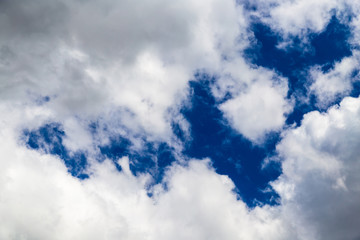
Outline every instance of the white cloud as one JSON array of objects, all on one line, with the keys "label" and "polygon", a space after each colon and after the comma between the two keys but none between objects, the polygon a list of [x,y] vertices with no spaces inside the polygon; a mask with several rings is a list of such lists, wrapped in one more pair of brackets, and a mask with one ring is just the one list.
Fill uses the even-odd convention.
[{"label": "white cloud", "polygon": [[157,140],[169,140],[172,136],[170,122],[177,116],[181,101],[186,98],[187,84],[197,69],[219,69],[224,55],[233,55],[246,45],[246,28],[247,22],[240,5],[236,5],[235,1],[188,1],[177,3],[162,0],[137,2],[127,1],[38,1],[22,4],[18,1],[3,1],[0,13],[1,21],[0,28],[3,33],[0,42],[1,100],[6,101],[29,102],[45,96],[50,96],[50,102],[43,105],[53,111],[55,121],[64,122],[67,118],[96,121],[100,116],[103,122],[114,125],[112,116],[114,112],[120,112],[117,116],[122,128],[128,128],[136,135],[145,133],[150,138]]},{"label": "white cloud", "polygon": [[[92,163],[90,178],[82,181],[71,176],[60,159],[25,148],[18,140],[17,125],[37,120],[37,115],[23,115],[21,110],[2,104],[1,109],[5,113],[1,124],[0,151],[2,155],[0,181],[1,192],[0,199],[0,235],[2,239],[20,238],[31,239],[93,239],[104,238],[141,239],[145,238],[154,239],[186,239],[194,237],[198,239],[337,239],[355,239],[360,234],[356,224],[360,213],[356,210],[360,199],[358,150],[360,130],[360,99],[345,98],[340,107],[333,107],[326,113],[311,112],[305,116],[301,126],[287,131],[277,149],[284,161],[282,162],[283,174],[272,184],[281,196],[281,205],[271,207],[267,205],[250,210],[246,206],[232,191],[234,185],[228,177],[216,174],[207,161],[192,160],[186,168],[175,164],[166,175],[168,190],[164,191],[161,186],[155,187],[154,198],[148,198],[145,188],[149,177],[145,175],[134,177],[128,169],[128,161],[126,157],[119,161],[125,171],[118,172],[111,162]],[[46,112],[39,112],[38,116],[46,115]],[[31,106],[24,109],[31,111]]]},{"label": "white cloud", "polygon": [[228,177],[219,175],[209,166],[209,161],[191,160],[186,168],[175,164],[167,173],[165,178],[168,188],[167,192],[159,185],[155,187],[154,198],[149,198],[146,193],[146,186],[150,176],[144,175],[136,177],[130,174],[127,157],[118,160],[124,171],[118,172],[110,160],[102,163],[93,162],[89,170],[90,178],[82,181],[71,176],[60,159],[27,149],[19,139],[20,126],[36,124],[39,119],[47,120],[50,113],[38,107],[22,105],[20,109],[13,104],[1,104],[2,119],[0,127],[0,150],[1,154],[0,181],[0,235],[2,239],[22,238],[27,239],[145,239],[186,239],[194,237],[198,239],[345,239],[356,239],[360,233],[356,224],[360,214],[357,210],[360,194],[358,173],[360,166],[358,159],[359,153],[358,146],[360,137],[360,98],[345,98],[339,107],[333,107],[326,113],[312,112],[306,115],[300,127],[287,130],[277,149],[283,159],[282,165],[283,173],[273,185],[281,197],[281,205],[272,207],[267,205],[250,210],[232,191],[234,185]]},{"label": "white cloud", "polygon": [[127,157],[120,159],[119,163],[124,171],[119,172],[111,162],[107,160],[102,163],[94,161],[89,170],[90,178],[82,181],[71,176],[59,158],[28,149],[18,139],[17,126],[23,122],[35,120],[36,116],[20,118],[22,111],[2,104],[0,108],[6,112],[1,123],[0,146],[1,157],[0,166],[0,239],[7,239],[149,239],[187,239],[191,238],[204,239],[286,239],[292,236],[292,231],[287,228],[288,224],[279,219],[279,209],[266,207],[249,210],[243,201],[238,201],[233,191],[234,185],[228,177],[219,175],[209,165],[209,160],[191,160],[186,167],[175,164],[167,173],[166,177],[168,192],[159,185],[155,187],[154,198],[147,197],[146,188],[149,179],[148,175],[135,176],[131,174]]},{"label": "white cloud", "polygon": [[[109,137],[119,134],[131,139],[137,134],[153,140],[166,140],[174,144],[170,127],[171,118],[181,119],[177,110],[187,91],[187,83],[196,69],[209,69],[220,72],[223,56],[240,57],[236,55],[246,44],[246,21],[242,14],[242,8],[233,1],[188,1],[176,3],[161,0],[149,2],[113,1],[44,2],[40,0],[23,5],[18,1],[2,1],[0,13],[2,35],[0,39],[1,102],[0,106],[3,113],[0,125],[0,174],[0,239],[11,239],[182,239],[196,237],[200,239],[219,238],[235,239],[256,237],[277,239],[278,229],[284,229],[280,221],[272,221],[273,216],[260,209],[250,212],[244,203],[237,200],[232,190],[233,184],[227,177],[218,175],[209,167],[207,161],[192,161],[187,168],[176,166],[167,175],[170,191],[159,191],[156,196],[156,202],[145,193],[148,176],[135,177],[129,172],[126,157],[120,161],[124,171],[118,172],[110,161],[99,163],[92,159],[92,144],[103,144]],[[69,150],[88,150],[89,172],[91,178],[81,181],[71,176],[60,159],[26,148],[21,140],[22,128],[34,129],[48,122],[62,122],[65,133],[64,143]],[[93,121],[100,124],[98,136],[92,139],[86,125]],[[45,96],[49,96],[50,102],[38,101]],[[219,207],[228,207],[223,212]]]},{"label": "white cloud", "polygon": [[229,120],[233,127],[246,137],[255,142],[261,142],[265,134],[274,131],[280,130],[284,124],[286,119],[285,114],[289,113],[291,106],[285,98],[287,91],[282,91],[271,85],[269,83],[265,84],[260,82],[253,85],[251,87],[248,91],[234,98],[227,101],[220,106],[221,109]]},{"label": "white cloud", "polygon": [[358,54],[356,51],[353,56],[344,58],[339,62],[335,63],[334,68],[324,74],[320,67],[313,67],[310,71],[310,75],[313,82],[311,86],[310,85],[310,90],[315,93],[320,107],[326,107],[333,101],[338,97],[342,97],[349,93],[352,89],[353,82],[358,80],[358,76],[354,76],[354,72],[358,69],[359,60]]},{"label": "white cloud", "polygon": [[[0,69],[3,73],[1,81],[3,90],[0,96],[3,100],[26,102],[48,95],[51,100],[43,106],[53,112],[53,120],[64,123],[78,119],[78,127],[85,122],[96,121],[100,123],[127,129],[129,135],[143,135],[150,140],[168,141],[172,138],[171,121],[179,116],[179,109],[188,92],[188,83],[196,70],[201,69],[222,77],[230,72],[236,80],[235,86],[246,84],[253,94],[258,86],[260,91],[264,90],[260,83],[252,86],[254,78],[261,78],[265,70],[256,71],[246,64],[239,53],[248,45],[247,19],[241,5],[237,5],[234,1],[188,1],[174,4],[164,0],[140,3],[125,1],[48,2],[42,6],[42,1],[38,0],[37,4],[30,4],[25,7],[15,1],[2,3],[8,8],[0,13],[4,20],[0,27],[8,34],[0,40]],[[280,99],[285,94],[282,86],[278,89],[268,80],[266,92],[275,96],[276,101],[265,99],[273,103],[264,105],[263,116],[270,120],[270,110],[287,113],[286,100]],[[274,121],[253,126],[253,133],[244,133],[252,140],[259,138],[268,131],[280,128],[283,122],[281,113],[276,115]],[[246,115],[250,118],[254,116],[256,109],[248,109]],[[47,20],[46,24],[38,21],[39,14]],[[28,25],[27,33],[21,24],[26,20]],[[72,141],[75,145],[69,148],[74,149],[81,146]],[[246,119],[242,130],[249,126]],[[240,61],[242,65],[240,70],[236,66]],[[235,87],[230,91],[234,92],[239,87]],[[36,5],[41,5],[43,9],[38,9]],[[242,69],[250,74],[242,74]],[[240,129],[237,123],[235,128]]]},{"label": "white cloud", "polygon": [[288,88],[286,79],[267,69],[250,67],[242,61],[238,60],[227,64],[222,75],[213,88],[213,92],[216,97],[221,98],[228,94],[233,97],[218,106],[233,128],[255,143],[259,143],[263,142],[265,135],[272,131],[277,131],[281,129],[285,123],[286,116],[292,109],[292,102],[287,97]]},{"label": "white cloud", "polygon": [[336,9],[338,14],[346,9],[346,1],[336,0],[320,0],[316,1],[306,0],[270,0],[272,1],[257,0],[255,3],[258,9],[254,14],[259,17],[273,29],[280,33],[284,34],[285,38],[295,35],[306,38],[309,32],[321,32],[327,25]]},{"label": "white cloud", "polygon": [[[94,152],[89,151],[90,178],[82,181],[71,176],[60,159],[26,148],[21,139],[22,129],[33,129],[49,122],[62,122],[66,134],[64,145],[73,151],[80,149],[92,150],[93,145],[103,144],[114,135],[126,135],[140,149],[143,135],[151,140],[163,140],[175,144],[170,127],[171,119],[179,120],[185,129],[189,127],[178,111],[186,95],[188,81],[196,69],[205,69],[219,77],[212,91],[219,100],[229,93],[231,98],[220,106],[232,126],[254,142],[259,142],[266,132],[283,129],[285,116],[293,105],[287,98],[287,81],[272,71],[249,65],[238,54],[247,44],[247,20],[241,7],[233,1],[187,1],[175,3],[163,0],[134,2],[130,1],[36,1],[1,1],[0,9],[0,100],[0,239],[239,239],[355,239],[359,237],[357,222],[359,218],[358,203],[360,199],[359,179],[360,99],[345,98],[339,108],[334,107],[324,114],[313,112],[306,115],[300,127],[286,130],[277,149],[282,158],[283,175],[272,184],[282,198],[280,206],[263,206],[250,209],[232,191],[234,185],[228,177],[216,174],[208,160],[191,160],[186,168],[175,163],[165,176],[169,188],[167,192],[159,185],[155,187],[154,198],[148,198],[146,191],[149,175],[134,176],[130,173],[127,157],[118,160],[124,171],[118,172],[110,160],[99,163],[91,158]],[[283,1],[269,7],[268,22],[287,34],[301,34],[309,25],[312,31],[321,31],[330,17],[329,10],[338,6],[338,1]],[[313,90],[323,97],[323,91],[331,95],[349,89],[343,84],[354,65],[353,58],[342,60],[329,75],[318,73]],[[87,127],[89,122],[97,122],[100,126],[96,137],[91,136]],[[50,102],[40,102],[43,96],[50,96]],[[331,79],[331,85],[325,85],[321,79]],[[289,9],[299,14],[288,14]]]}]

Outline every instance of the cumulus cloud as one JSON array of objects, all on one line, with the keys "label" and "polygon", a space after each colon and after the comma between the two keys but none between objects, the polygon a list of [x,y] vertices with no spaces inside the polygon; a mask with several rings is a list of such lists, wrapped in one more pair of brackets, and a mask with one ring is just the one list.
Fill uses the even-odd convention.
[{"label": "cumulus cloud", "polygon": [[304,227],[309,235],[306,239],[358,239],[360,235],[357,224],[360,213],[358,206],[360,194],[360,190],[358,186],[359,178],[358,173],[360,166],[359,156],[360,112],[360,99],[347,97],[341,102],[340,106],[334,106],[325,113],[312,112],[305,115],[301,126],[286,132],[282,141],[276,148],[283,159],[282,165],[283,173],[278,180],[273,183],[273,187],[277,190],[282,197],[283,212],[287,215],[291,214],[302,222],[299,226]]},{"label": "cumulus cloud", "polygon": [[[11,161],[1,161],[1,218],[0,236],[4,239],[20,238],[31,239],[96,239],[100,237],[107,239],[166,239],[170,238],[185,239],[195,237],[199,239],[340,239],[358,239],[359,233],[356,223],[360,213],[356,210],[359,202],[358,173],[360,167],[358,159],[360,98],[345,98],[339,107],[334,107],[324,114],[313,112],[306,115],[300,127],[287,130],[277,149],[282,159],[283,174],[272,184],[281,196],[281,206],[259,206],[249,210],[233,191],[234,185],[228,177],[216,174],[207,160],[194,160],[184,165],[174,164],[165,175],[166,189],[161,183],[153,188],[153,197],[148,197],[146,188],[150,175],[133,176],[130,171],[127,157],[118,160],[124,171],[118,172],[113,164],[107,160],[102,163],[94,162],[88,171],[90,179],[80,180],[68,174],[62,161],[55,157],[26,148],[19,140],[15,126],[25,121],[31,122],[48,113],[40,112],[36,115],[30,114],[21,119],[23,112],[3,105],[0,107],[8,113],[3,116],[0,144],[3,159],[11,159]],[[35,112],[33,108],[25,108],[26,111]]]},{"label": "cumulus cloud", "polygon": [[[183,1],[174,3],[166,0],[142,1],[48,1],[38,0],[29,2],[4,0],[0,2],[0,113],[0,239],[358,239],[360,235],[356,221],[360,216],[358,205],[360,198],[359,180],[360,98],[345,98],[340,105],[332,107],[326,113],[312,112],[306,114],[300,126],[295,128],[285,126],[286,116],[293,108],[292,100],[288,98],[288,80],[275,71],[247,63],[240,54],[249,44],[249,18],[242,5],[233,1]],[[98,161],[99,147],[108,143],[112,137],[119,135],[131,140],[134,148],[140,149],[148,141],[163,141],[171,145],[179,144],[171,128],[172,121],[178,121],[188,135],[190,126],[181,114],[182,103],[187,100],[188,82],[199,69],[216,76],[211,89],[225,117],[233,128],[256,144],[264,141],[266,134],[275,131],[283,131],[282,139],[277,148],[283,172],[271,185],[278,193],[281,199],[278,206],[260,205],[250,210],[234,190],[234,184],[227,176],[217,174],[209,159],[199,160],[182,156],[165,171],[164,181],[154,186],[150,185],[152,179],[148,173],[135,175],[130,171],[128,156],[117,160],[123,171],[119,171],[111,160]],[[360,9],[357,4],[343,1],[260,1],[256,14],[273,29],[287,35],[301,35],[309,32],[320,32],[330,19],[332,8],[342,10],[345,4],[353,4],[353,13]],[[86,171],[90,178],[81,180],[72,176],[61,159],[42,151],[27,149],[23,134],[23,129],[36,129],[49,122],[59,122],[65,133],[63,144],[70,151],[82,150],[87,154],[89,165]],[[311,88],[321,104],[328,104],[337,96],[343,97],[351,90],[352,76],[358,62],[355,54],[336,63],[334,68],[325,74],[316,66],[310,70]],[[358,17],[350,21],[356,41]],[[94,122],[99,126],[95,135],[88,126]],[[181,154],[181,146],[175,149]]]},{"label": "cumulus cloud", "polygon": [[220,105],[219,108],[223,111],[224,115],[228,120],[233,128],[255,143],[262,143],[266,134],[272,131],[277,131],[281,129],[285,122],[286,116],[292,109],[292,101],[287,99],[288,87],[287,79],[280,76],[274,72],[263,68],[250,67],[242,61],[238,60],[227,64],[223,70],[223,74],[213,88],[214,95],[219,98],[223,97],[227,94],[230,94],[231,98]]},{"label": "cumulus cloud", "polygon": [[0,61],[2,93],[0,97],[6,101],[35,101],[46,96],[51,100],[43,106],[52,109],[59,122],[75,115],[79,118],[91,118],[95,121],[101,114],[103,121],[112,122],[105,116],[113,116],[114,112],[120,112],[122,125],[137,134],[144,132],[151,138],[160,140],[171,139],[171,119],[177,117],[176,113],[182,100],[186,98],[187,84],[197,69],[219,69],[223,56],[233,55],[247,44],[247,21],[243,14],[242,6],[236,5],[234,1],[188,1],[174,4],[167,1],[160,0],[138,3],[126,1],[39,1],[22,4],[21,1],[2,1],[0,27],[4,33],[0,40]]},{"label": "cumulus cloud", "polygon": [[[234,76],[238,78],[242,71],[252,72],[248,79],[244,75],[236,83],[239,87],[243,82],[253,89],[260,85],[250,86],[253,78],[262,78],[263,71],[249,70],[249,66],[244,63],[238,52],[248,45],[247,19],[241,6],[232,1],[221,2],[217,1],[184,2],[174,5],[162,0],[144,4],[108,1],[104,2],[91,1],[85,2],[48,2],[44,5],[40,0],[36,3],[23,5],[18,2],[4,1],[3,20],[1,27],[7,34],[1,41],[1,61],[3,92],[1,96],[4,100],[17,101],[22,100],[29,101],[48,96],[50,101],[43,106],[54,110],[57,120],[61,122],[72,116],[92,118],[95,122],[100,114],[104,123],[110,124],[112,117],[116,112],[121,126],[130,129],[135,135],[145,132],[148,138],[168,141],[171,137],[171,122],[176,116],[181,102],[186,98],[187,84],[197,69],[205,69],[216,75],[226,75],[229,64]],[[281,124],[277,115],[275,125],[254,127],[254,131],[260,132],[253,135],[245,133],[251,140],[269,130],[278,129]],[[284,95],[283,87],[276,89],[277,85],[271,85],[271,77],[268,84],[276,94]],[[278,106],[263,105],[267,113]],[[237,62],[243,62],[239,69],[234,73]],[[281,102],[277,111],[286,112]],[[28,25],[25,32],[23,22]],[[223,61],[224,56],[231,60]],[[38,19],[46,19],[45,23]]]},{"label": "cumulus cloud", "polygon": [[[266,133],[279,130],[284,124],[286,119],[285,115],[291,110],[291,105],[284,99],[286,95],[286,91],[284,92],[268,84],[258,83],[251,86],[251,87],[247,92],[229,100],[222,104],[220,108],[228,119],[232,125],[236,129],[246,137],[255,142],[262,141]],[[267,118],[271,116],[271,119]]]},{"label": "cumulus cloud", "polygon": [[310,90],[315,93],[320,107],[326,107],[338,97],[342,97],[351,92],[353,83],[358,80],[357,72],[358,68],[359,59],[357,51],[353,56],[344,58],[339,62],[335,64],[334,68],[325,73],[321,69],[321,67],[313,67],[310,71],[310,75],[313,82],[311,86],[310,85]]},{"label": "cumulus cloud", "polygon": [[[101,163],[94,161],[89,170],[90,178],[82,180],[73,177],[66,171],[66,167],[59,158],[26,148],[19,140],[15,126],[23,121],[12,121],[22,112],[7,109],[8,106],[1,105],[2,110],[8,110],[1,124],[0,150],[2,155],[1,167],[0,188],[2,189],[0,197],[0,235],[2,239],[119,239],[187,239],[195,237],[199,239],[216,239],[220,238],[233,239],[284,239],[292,234],[281,219],[276,218],[279,214],[279,209],[259,208],[250,211],[244,202],[238,201],[236,195],[232,190],[234,186],[229,178],[215,173],[208,160],[195,160],[188,162],[186,166],[175,164],[167,173],[165,179],[167,186],[166,191],[161,184],[154,187],[153,197],[148,197],[146,189],[150,176],[146,174],[135,176],[130,172],[128,158],[124,157],[118,161],[124,171],[119,172],[111,161],[106,160]],[[33,121],[37,116],[25,116],[24,121]]]}]

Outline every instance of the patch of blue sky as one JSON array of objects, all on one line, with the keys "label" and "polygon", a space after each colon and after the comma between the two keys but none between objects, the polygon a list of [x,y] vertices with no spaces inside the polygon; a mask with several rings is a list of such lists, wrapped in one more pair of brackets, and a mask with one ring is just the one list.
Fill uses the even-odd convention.
[{"label": "patch of blue sky", "polygon": [[[279,135],[275,133],[269,135],[266,142],[261,146],[255,146],[248,140],[233,130],[226,121],[222,113],[218,108],[218,104],[211,93],[211,85],[213,81],[212,77],[205,74],[198,74],[195,80],[190,82],[191,100],[191,106],[183,108],[181,112],[190,124],[192,141],[184,145],[185,146],[184,155],[195,159],[210,158],[217,173],[229,176],[234,183],[236,187],[235,191],[238,192],[242,200],[246,202],[249,207],[253,207],[259,203],[272,205],[278,203],[278,196],[276,192],[272,191],[268,183],[278,177],[281,173],[280,164],[272,161],[265,169],[262,169],[263,160],[274,153],[275,145],[279,139]],[[176,132],[181,139],[181,131],[177,130]]]},{"label": "patch of blue sky", "polygon": [[[165,171],[176,159],[174,156],[174,151],[168,144],[163,142],[159,143],[155,142],[146,142],[144,147],[140,150],[133,150],[131,146],[131,142],[127,139],[119,136],[110,140],[110,145],[100,146],[101,155],[102,154],[115,162],[120,158],[126,156],[129,158],[129,166],[131,171],[134,175],[138,175],[140,173],[150,173],[152,176],[154,181],[153,184],[161,183],[164,176]],[[119,170],[122,168],[116,164]]]},{"label": "patch of blue sky", "polygon": [[[133,150],[131,141],[122,136],[117,136],[110,139],[109,145],[99,146],[100,154],[97,159],[101,161],[106,158],[111,159],[118,170],[121,171],[121,167],[117,162],[118,159],[125,156],[129,157],[130,170],[134,175],[138,175],[140,173],[150,173],[154,180],[153,184],[160,183],[164,175],[166,169],[175,159],[172,148],[165,143],[161,143],[147,142],[143,148],[137,151]],[[73,153],[63,145],[63,139],[65,135],[61,125],[57,123],[49,123],[35,130],[24,130],[23,134],[27,147],[57,156],[63,160],[70,173],[75,177],[82,179],[89,177],[84,173],[88,165],[85,153],[77,152]],[[95,135],[97,125],[92,123],[90,128]]]},{"label": "patch of blue sky", "polygon": [[[183,107],[181,112],[191,127],[191,136],[190,141],[185,135],[181,128],[175,122],[172,124],[174,133],[182,142],[184,147],[183,155],[183,159],[198,158],[196,159],[210,158],[217,173],[226,175],[230,177],[234,183],[237,191],[243,200],[251,207],[259,204],[277,204],[279,199],[277,193],[272,191],[268,183],[276,178],[280,175],[281,171],[279,163],[275,162],[270,163],[262,170],[263,159],[274,154],[276,144],[279,140],[279,135],[276,133],[269,134],[267,141],[261,146],[255,146],[249,141],[233,130],[226,121],[218,107],[219,104],[211,94],[211,85],[214,79],[205,74],[196,74],[196,80],[190,82],[190,94],[191,104]],[[134,150],[131,145],[131,141],[123,136],[118,136],[111,139],[110,144],[99,147],[102,155],[115,161],[121,157],[128,156],[130,164],[130,169],[134,175],[145,172],[151,174],[154,179],[154,184],[162,182],[165,171],[176,159],[174,150],[166,143],[146,142],[143,148],[139,151]],[[92,128],[96,131],[96,125]],[[122,168],[116,164],[119,170]]]},{"label": "patch of blue sky", "polygon": [[[321,65],[324,72],[331,70],[334,66],[334,64],[344,58],[352,55],[352,47],[348,41],[351,35],[350,27],[341,21],[334,15],[323,32],[319,33],[311,33],[308,37],[308,42],[304,43],[298,36],[293,36],[291,43],[284,48],[279,48],[279,44],[283,41],[281,34],[275,32],[268,26],[256,19],[252,24],[251,29],[254,33],[255,38],[252,45],[245,52],[246,59],[253,64],[273,69],[289,79],[289,90],[288,97],[292,96],[295,97],[296,103],[293,113],[288,116],[287,123],[290,124],[294,123],[299,124],[304,114],[313,110],[319,110],[316,105],[316,99],[308,91],[309,84],[306,71],[311,67],[317,65]],[[303,96],[308,96],[310,100],[307,104],[300,100]],[[337,98],[335,103],[342,100]]]},{"label": "patch of blue sky", "polygon": [[359,97],[360,95],[360,81],[355,82],[353,84],[353,88],[350,94],[348,94],[352,97]]},{"label": "patch of blue sky", "polygon": [[49,123],[35,130],[30,130],[24,129],[23,133],[26,144],[29,148],[42,151],[48,154],[51,154],[57,156],[63,160],[70,174],[80,179],[85,179],[89,177],[85,172],[87,165],[88,165],[85,153],[81,152],[71,152],[63,145],[63,140],[65,133],[62,129],[61,125],[57,123]]}]

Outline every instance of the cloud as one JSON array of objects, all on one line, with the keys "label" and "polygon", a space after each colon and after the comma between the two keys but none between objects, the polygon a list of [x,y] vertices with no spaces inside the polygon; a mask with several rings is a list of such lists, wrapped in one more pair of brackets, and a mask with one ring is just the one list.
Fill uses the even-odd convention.
[{"label": "cloud", "polygon": [[359,79],[356,73],[359,60],[358,59],[358,53],[355,51],[353,56],[344,58],[339,62],[335,64],[334,68],[324,73],[321,69],[321,67],[313,67],[310,71],[310,75],[313,80],[310,90],[316,95],[318,102],[319,107],[327,107],[331,103],[338,97],[342,97],[351,92],[353,83]]},{"label": "cloud", "polygon": [[[340,105],[331,107],[326,113],[312,112],[306,114],[299,128],[285,126],[286,116],[293,109],[293,102],[288,97],[288,80],[272,70],[246,63],[241,54],[250,43],[251,34],[249,27],[251,19],[242,6],[234,1],[184,1],[175,3],[163,0],[145,1],[48,1],[38,0],[24,3],[16,0],[0,2],[0,97],[0,239],[248,239],[356,239],[360,237],[357,222],[359,218],[359,180],[360,98],[345,98]],[[185,121],[180,109],[187,100],[188,83],[199,69],[216,77],[211,89],[221,111],[234,129],[255,143],[266,141],[266,134],[275,131],[282,131],[282,141],[276,146],[283,172],[271,185],[282,198],[278,206],[260,205],[250,210],[234,191],[234,184],[227,176],[217,174],[210,160],[189,159],[181,154],[181,145],[172,132],[172,121],[179,121],[189,136],[191,126]],[[311,32],[321,32],[331,17],[333,8],[343,12],[345,4],[352,4],[354,13],[358,11],[358,4],[341,1],[257,1],[258,10],[252,13],[285,36],[298,35],[302,37]],[[132,175],[127,156],[117,160],[123,171],[118,171],[111,160],[98,161],[99,147],[107,144],[115,136],[124,136],[132,141],[133,147],[138,150],[149,141],[164,142],[176,147],[178,161],[165,171],[164,182],[150,187],[151,178],[149,174]],[[72,177],[61,158],[25,147],[23,129],[36,129],[50,122],[59,122],[64,128],[64,145],[70,151],[82,150],[87,154],[89,165],[85,171],[90,177],[83,180]],[[332,70],[324,74],[317,65],[311,68],[308,78],[314,80],[310,90],[317,96],[319,103],[329,105],[336,95],[343,97],[351,90],[352,76],[358,62],[356,54],[337,63]],[[357,38],[357,17],[351,20],[354,42]],[[90,128],[91,123],[98,127],[95,135]]]},{"label": "cloud", "polygon": [[360,199],[360,190],[357,185],[359,181],[358,172],[360,167],[358,155],[359,136],[360,132],[359,124],[360,110],[360,99],[347,97],[337,106],[331,107],[327,112],[322,114],[316,111],[306,114],[300,127],[287,131],[281,143],[277,146],[277,150],[283,159],[282,165],[283,173],[278,180],[273,183],[273,187],[280,193],[284,214],[289,214],[303,222],[300,226],[313,236],[306,239],[357,239],[360,235],[356,222],[360,215],[357,205]]},{"label": "cloud", "polygon": [[285,123],[286,116],[292,109],[292,103],[290,99],[287,99],[288,85],[287,79],[281,77],[274,72],[263,68],[257,68],[251,67],[240,61],[234,61],[233,63],[229,63],[224,70],[224,74],[217,82],[213,89],[214,95],[220,98],[228,94],[233,97],[218,106],[233,128],[255,143],[259,143],[263,142],[267,133],[280,130]]},{"label": "cloud", "polygon": [[324,29],[334,13],[340,15],[341,12],[346,10],[347,1],[329,0],[310,1],[308,0],[297,0],[293,1],[285,0],[278,0],[266,1],[260,0],[253,3],[257,8],[257,11],[253,14],[265,22],[275,30],[287,37],[295,36],[306,37],[309,32],[320,32]]},{"label": "cloud", "polygon": [[[185,166],[174,164],[166,174],[165,179],[167,190],[161,184],[154,187],[152,199],[147,194],[146,187],[149,179],[148,175],[135,176],[131,174],[126,156],[118,161],[124,170],[120,173],[109,160],[102,163],[94,162],[89,170],[90,179],[80,180],[71,176],[60,159],[27,148],[18,142],[18,137],[15,125],[34,120],[38,117],[30,114],[25,118],[18,118],[24,114],[21,110],[11,110],[2,104],[1,108],[6,113],[3,117],[0,144],[3,158],[12,161],[1,161],[1,219],[0,236],[5,239],[17,238],[56,239],[95,239],[101,237],[105,238],[142,239],[146,237],[150,239],[187,239],[192,236],[201,239],[330,239],[356,239],[359,234],[356,222],[360,213],[356,211],[360,196],[357,184],[359,167],[358,159],[360,98],[345,98],[339,107],[334,107],[324,114],[313,112],[305,115],[301,127],[287,130],[277,150],[283,159],[282,165],[283,173],[272,185],[281,196],[281,206],[259,206],[249,210],[231,189],[235,187],[229,178],[215,173],[208,160],[192,160]],[[25,108],[25,111],[35,112],[30,108]]]},{"label": "cloud", "polygon": [[134,135],[144,133],[150,138],[162,140],[171,138],[171,120],[178,117],[178,109],[181,103],[186,97],[188,83],[197,69],[219,69],[224,55],[233,55],[246,44],[246,19],[243,15],[241,6],[232,1],[221,2],[217,0],[192,2],[188,1],[175,4],[160,0],[150,2],[110,1],[39,1],[23,4],[18,1],[3,1],[0,14],[3,20],[0,25],[4,34],[0,40],[0,63],[2,91],[0,97],[5,101],[29,102],[46,96],[50,99],[43,107],[52,110],[57,121],[61,122],[75,115],[79,118],[97,120],[101,116],[103,122],[111,124],[113,114],[117,113],[121,126],[130,129]]},{"label": "cloud", "polygon": [[[4,20],[0,27],[8,34],[0,40],[0,53],[3,91],[0,96],[3,100],[29,102],[48,95],[50,101],[43,106],[53,111],[56,121],[65,122],[67,118],[98,122],[104,124],[126,128],[134,135],[143,135],[152,140],[167,141],[172,138],[171,121],[179,117],[179,110],[187,95],[188,82],[198,69],[204,69],[216,75],[225,75],[228,68],[234,68],[236,63],[243,61],[239,52],[248,45],[248,20],[241,5],[237,5],[232,1],[221,2],[217,1],[184,2],[174,5],[162,0],[142,4],[125,1],[118,2],[114,1],[60,2],[55,1],[44,4],[39,0],[37,4],[30,4],[26,7],[15,1],[5,1],[2,16]],[[264,131],[278,129],[283,121],[281,116],[276,116],[276,122],[267,126],[254,126],[256,134],[245,133],[252,141],[263,135]],[[250,78],[261,78],[262,71],[248,70],[249,66],[242,62],[242,70],[252,71]],[[269,92],[284,95],[284,91],[271,84],[269,79]],[[253,92],[258,85],[250,86],[253,82],[243,76],[240,81],[244,81]],[[286,112],[281,102],[277,111]],[[115,117],[120,124],[112,123]],[[248,109],[247,115],[255,114]],[[39,16],[47,21],[39,21]],[[28,24],[25,32],[23,24]],[[272,110],[278,106],[271,105]],[[269,113],[270,107],[264,113]],[[223,61],[224,56],[229,60]]]},{"label": "cloud", "polygon": [[[118,160],[124,171],[119,172],[110,160],[100,163],[90,158],[93,162],[88,171],[90,178],[83,180],[70,176],[63,162],[59,158],[26,148],[19,140],[16,125],[38,119],[33,115],[25,115],[25,118],[18,118],[23,115],[21,110],[12,110],[2,104],[1,109],[6,110],[1,123],[0,151],[5,161],[1,161],[0,180],[1,193],[0,198],[0,238],[5,239],[21,238],[28,239],[96,239],[100,238],[111,239],[169,239],[186,239],[194,237],[201,239],[216,239],[220,238],[233,239],[243,238],[248,239],[282,239],[280,233],[290,237],[286,224],[275,218],[279,213],[278,209],[257,208],[250,211],[243,202],[237,200],[236,194],[232,191],[234,185],[228,177],[216,174],[209,161],[192,160],[184,166],[176,164],[166,173],[165,179],[168,191],[161,184],[154,187],[154,197],[148,197],[146,188],[151,176],[145,175],[134,176],[129,169],[129,161],[126,156]],[[31,108],[25,108],[26,111],[31,111]]]}]

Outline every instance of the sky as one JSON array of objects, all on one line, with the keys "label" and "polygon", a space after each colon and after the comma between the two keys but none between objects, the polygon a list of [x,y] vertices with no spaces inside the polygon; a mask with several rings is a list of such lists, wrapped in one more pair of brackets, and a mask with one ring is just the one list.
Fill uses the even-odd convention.
[{"label": "sky", "polygon": [[94,239],[155,240],[219,240],[278,240],[285,239],[312,240],[360,240],[360,3],[349,0],[182,0],[116,0],[0,0],[0,239],[9,240],[90,240]]}]

